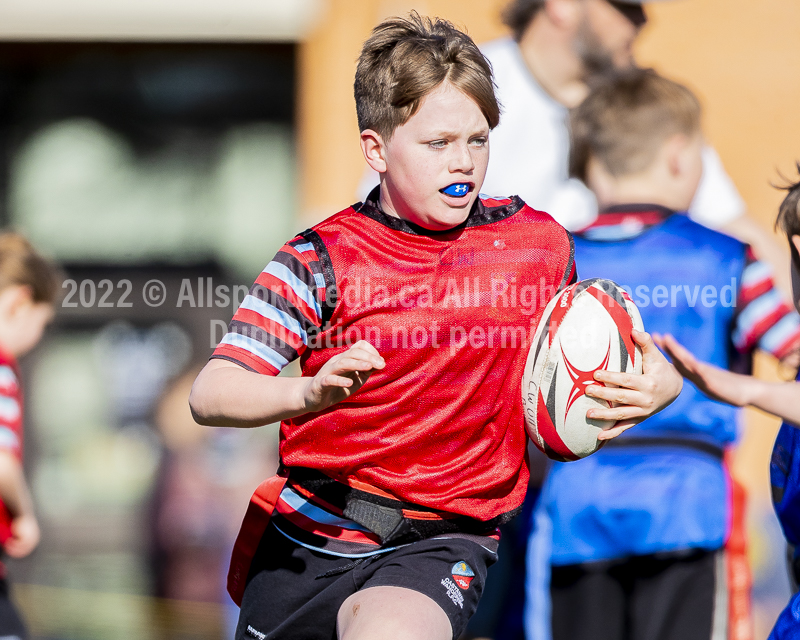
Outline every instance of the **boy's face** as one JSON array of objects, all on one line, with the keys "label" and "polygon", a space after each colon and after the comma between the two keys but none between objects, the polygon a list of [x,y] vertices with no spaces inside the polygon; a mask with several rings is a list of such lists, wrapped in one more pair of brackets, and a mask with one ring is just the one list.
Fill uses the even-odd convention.
[{"label": "boy's face", "polygon": [[27,353],[31,350],[39,343],[46,328],[53,318],[54,314],[54,308],[51,304],[42,302],[38,303],[33,302],[26,306],[22,314],[18,331],[16,344],[14,346],[15,351],[14,355],[19,357]]},{"label": "boy's face", "polygon": [[49,303],[34,301],[29,288],[22,285],[9,285],[0,292],[0,344],[3,349],[15,357],[20,357],[34,348],[41,338],[46,327],[53,317],[54,313],[54,306]]},{"label": "boy's face", "polygon": [[417,112],[404,124],[396,129],[389,140],[385,141],[375,132],[368,130],[362,133],[362,147],[369,165],[381,174],[381,206],[386,213],[402,218],[430,230],[445,230],[456,226],[466,219],[483,183],[489,158],[489,127],[486,119],[477,105],[472,99],[446,81],[423,99]]}]

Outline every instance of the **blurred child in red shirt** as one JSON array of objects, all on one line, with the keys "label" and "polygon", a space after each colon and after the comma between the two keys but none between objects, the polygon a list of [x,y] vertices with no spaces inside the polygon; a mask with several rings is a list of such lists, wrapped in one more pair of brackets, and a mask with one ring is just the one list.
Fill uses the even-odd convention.
[{"label": "blurred child in red shirt", "polygon": [[[22,465],[23,449],[22,394],[17,359],[35,347],[54,313],[54,304],[59,288],[59,277],[57,269],[38,254],[26,239],[16,233],[1,233],[0,238],[0,539],[4,555],[14,558],[22,558],[31,553],[39,543],[40,532]],[[0,563],[0,637],[28,638],[25,627],[9,598],[9,591],[4,566]]]}]

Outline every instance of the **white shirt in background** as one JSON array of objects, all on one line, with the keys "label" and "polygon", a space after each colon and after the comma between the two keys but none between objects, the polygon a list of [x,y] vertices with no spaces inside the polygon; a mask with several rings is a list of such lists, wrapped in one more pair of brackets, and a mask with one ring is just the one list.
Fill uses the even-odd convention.
[{"label": "white shirt in background", "polygon": [[[504,38],[485,44],[481,50],[491,62],[497,86],[497,95],[502,107],[501,123],[490,133],[490,160],[482,192],[489,195],[502,196],[517,194],[532,207],[547,212],[570,230],[579,229],[592,222],[597,214],[597,205],[593,194],[579,181],[568,177],[569,136],[567,125],[568,110],[543,90],[527,69],[517,43],[510,38]],[[745,213],[745,205],[724,169],[717,153],[710,146],[703,149],[703,178],[689,212],[694,221],[716,229]]]}]

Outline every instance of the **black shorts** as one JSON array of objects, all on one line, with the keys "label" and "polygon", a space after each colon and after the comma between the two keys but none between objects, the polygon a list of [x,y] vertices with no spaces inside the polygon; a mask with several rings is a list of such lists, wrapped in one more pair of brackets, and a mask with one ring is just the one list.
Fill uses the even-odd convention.
[{"label": "black shorts", "polygon": [[713,637],[727,637],[727,586],[724,574],[724,556],[722,551],[695,550],[676,557],[637,556],[618,561],[553,567],[551,577],[553,640],[708,640]]},{"label": "black shorts", "polygon": [[449,617],[454,639],[459,637],[476,608],[482,592],[488,567],[496,560],[496,542],[490,538],[462,535],[418,541],[386,553],[361,559],[345,558],[318,553],[291,541],[270,525],[263,536],[251,566],[236,633],[236,640],[335,640],[337,614],[342,604],[349,596],[362,589],[377,586],[391,586],[408,588],[426,595],[435,601]]}]

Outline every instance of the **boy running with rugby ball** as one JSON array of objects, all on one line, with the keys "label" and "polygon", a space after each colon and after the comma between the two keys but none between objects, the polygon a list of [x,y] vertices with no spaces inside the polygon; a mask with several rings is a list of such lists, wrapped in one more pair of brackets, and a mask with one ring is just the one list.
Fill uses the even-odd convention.
[{"label": "boy running with rugby ball", "polygon": [[[199,423],[218,426],[252,427],[281,420],[281,469],[257,491],[242,527],[229,576],[229,590],[242,607],[236,638],[450,639],[458,637],[477,606],[488,566],[496,559],[497,526],[514,516],[523,500],[528,477],[527,444],[519,387],[526,354],[525,341],[552,295],[576,278],[569,234],[546,214],[532,210],[518,198],[478,198],[488,162],[488,134],[500,119],[489,66],[471,39],[446,22],[413,15],[382,22],[363,46],[356,73],[355,92],[363,155],[382,180],[366,201],[343,210],[288,242],[259,276],[210,361],[196,381],[189,401]],[[603,375],[603,380],[629,386],[631,403],[595,414],[622,422],[603,436],[610,438],[669,403],[681,389],[678,376],[645,334],[637,337],[644,350],[644,376]],[[289,361],[301,358],[302,377],[275,377]],[[498,295],[500,283],[525,293],[525,303]]]}]

